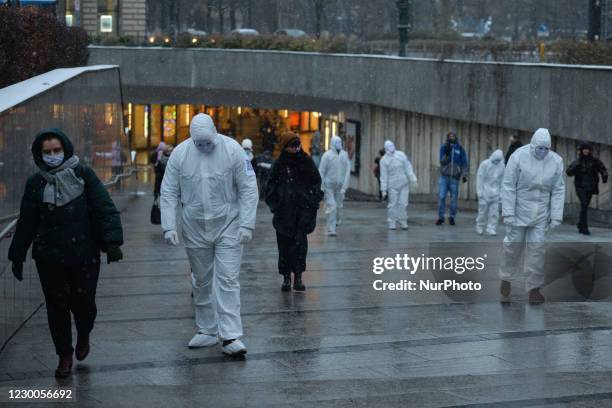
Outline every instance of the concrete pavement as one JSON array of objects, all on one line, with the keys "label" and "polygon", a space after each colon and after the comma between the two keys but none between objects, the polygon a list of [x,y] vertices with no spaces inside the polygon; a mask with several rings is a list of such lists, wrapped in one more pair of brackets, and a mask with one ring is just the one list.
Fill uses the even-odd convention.
[{"label": "concrete pavement", "polygon": [[[324,236],[324,214],[321,210],[318,229],[311,235],[305,293],[282,293],[276,267],[276,245],[268,209],[260,206],[256,235],[245,251],[242,275],[242,312],[248,356],[244,361],[224,357],[218,347],[192,350],[185,346],[195,331],[190,294],[189,269],[183,248],[165,246],[158,227],[148,223],[151,200],[146,196],[133,201],[122,217],[126,236],[125,261],[103,266],[98,291],[98,319],[92,337],[92,352],[85,362],[76,364],[73,377],[59,382],[53,376],[56,361],[43,307],[14,338],[0,357],[0,389],[62,385],[76,387],[79,406],[248,407],[276,406],[339,407],[371,406],[382,407],[456,407],[460,406],[513,407],[591,407],[612,405],[612,305],[607,302],[551,302],[539,307],[526,304],[519,285],[510,304],[493,300],[453,303],[442,295],[431,296],[373,291],[372,257],[461,242],[473,248],[499,248],[503,233],[495,237],[477,237],[473,231],[473,213],[460,213],[457,226],[434,227],[435,211],[426,205],[411,206],[409,231],[387,231],[383,204],[347,201],[337,238]],[[591,237],[578,236],[573,225],[556,230],[551,238],[558,244],[607,246],[612,240],[612,230],[593,228]],[[493,260],[489,279],[497,282]]]}]

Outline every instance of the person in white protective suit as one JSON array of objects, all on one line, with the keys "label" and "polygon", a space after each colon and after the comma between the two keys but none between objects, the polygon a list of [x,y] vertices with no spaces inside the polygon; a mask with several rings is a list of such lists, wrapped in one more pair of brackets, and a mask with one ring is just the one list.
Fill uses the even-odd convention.
[{"label": "person in white protective suit", "polygon": [[347,152],[342,149],[342,142],[341,138],[337,136],[333,136],[331,140],[331,148],[323,154],[319,168],[322,181],[322,188],[324,195],[327,223],[327,234],[331,236],[336,236],[336,228],[341,222],[341,216],[340,212],[343,207],[343,203],[346,191],[349,185],[351,164]]},{"label": "person in white protective suit", "polygon": [[250,160],[254,159],[253,148],[253,144],[251,139],[247,138],[245,138],[242,142],[241,144],[243,149],[244,149],[245,153],[249,159]]},{"label": "person in white protective suit", "polygon": [[254,155],[253,150],[253,143],[251,139],[247,138],[242,141],[241,145],[244,150],[246,156],[251,163],[252,167],[256,172],[258,167],[257,160]]},{"label": "person in white protective suit", "polygon": [[565,184],[562,158],[551,150],[551,138],[547,129],[538,129],[534,134],[529,145],[522,146],[511,155],[506,167],[502,185],[502,213],[507,230],[503,243],[503,254],[499,274],[501,280],[500,291],[504,298],[509,297],[511,288],[510,281],[519,271],[518,263],[524,251],[524,268],[527,275],[526,286],[530,303],[541,303],[545,300],[539,289],[544,285],[545,241],[548,230],[558,226],[562,223],[565,194]]},{"label": "person in white protective suit", "polygon": [[481,236],[485,231],[489,235],[495,236],[499,217],[501,186],[503,179],[505,166],[503,152],[498,149],[493,152],[490,157],[482,162],[478,168],[477,179],[478,213],[476,220],[476,231]]},{"label": "person in white protective suit", "polygon": [[388,215],[387,219],[390,230],[395,230],[398,221],[402,229],[408,229],[406,209],[408,205],[410,186],[417,187],[417,178],[410,162],[404,153],[396,150],[393,142],[388,140],[384,142],[385,154],[380,161],[381,187],[383,198],[388,197]]},{"label": "person in white protective suit", "polygon": [[198,114],[192,120],[190,127],[190,137],[175,148],[168,162],[161,189],[161,214],[164,237],[169,244],[176,246],[179,242],[177,230],[176,209],[180,202],[182,209],[182,236],[191,268],[196,323],[198,331],[189,343],[189,347],[203,347],[215,345],[221,339],[223,353],[230,355],[244,355],[247,347],[238,339],[243,333],[240,311],[240,294],[239,275],[243,245],[251,240],[255,224],[258,195],[255,173],[241,146],[234,140],[217,132],[210,115]]}]

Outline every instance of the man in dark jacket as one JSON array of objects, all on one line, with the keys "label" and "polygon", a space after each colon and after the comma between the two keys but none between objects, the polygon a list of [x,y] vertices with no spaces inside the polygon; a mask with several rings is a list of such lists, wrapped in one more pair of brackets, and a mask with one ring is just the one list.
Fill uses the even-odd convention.
[{"label": "man in dark jacket", "polygon": [[[35,261],[45,298],[49,326],[57,354],[61,358],[56,373],[56,377],[67,377],[71,371],[73,350],[78,360],[83,360],[89,352],[89,337],[97,313],[95,296],[100,265],[100,250],[107,252],[107,263],[123,259],[120,246],[124,243],[120,216],[106,189],[92,169],[79,163],[78,157],[73,154],[73,145],[60,129],[46,129],[37,135],[32,145],[32,155],[40,171],[28,179],[22,200],[15,234],[11,243],[8,257],[12,262],[13,273],[18,280],[23,280],[23,266],[29,246],[33,243],[32,257]],[[76,350],[72,346],[71,311],[74,317],[77,333]]]},{"label": "man in dark jacket", "polygon": [[439,217],[435,225],[441,225],[444,223],[446,202],[446,198],[450,191],[451,201],[449,219],[450,225],[455,225],[455,220],[457,209],[457,204],[459,185],[459,180],[463,180],[464,183],[467,182],[468,168],[469,164],[467,155],[464,149],[460,144],[455,132],[452,131],[447,134],[447,140],[440,148],[439,154],[440,160],[439,197]]},{"label": "man in dark jacket", "polygon": [[512,135],[510,138],[510,144],[506,153],[505,158],[505,163],[507,164],[511,155],[519,148],[523,145],[521,141],[519,140],[518,135]]},{"label": "man in dark jacket", "polygon": [[587,142],[582,142],[579,146],[579,155],[578,159],[571,163],[566,172],[567,176],[573,177],[577,195],[581,204],[580,216],[578,226],[579,233],[587,235],[591,235],[588,228],[587,216],[588,208],[593,195],[597,195],[599,192],[598,186],[600,173],[603,183],[607,183],[608,175],[606,168],[598,158],[592,156],[592,146]]},{"label": "man in dark jacket", "polygon": [[291,271],[294,275],[293,289],[297,291],[304,291],[305,287],[302,281],[302,274],[305,270],[308,245],[307,235],[314,231],[316,224],[316,216],[319,204],[323,197],[320,174],[311,158],[301,150],[300,139],[295,133],[287,132],[281,136],[281,154],[278,160],[273,164],[265,191],[265,200],[273,214],[273,225],[276,231],[279,254],[278,263],[279,274],[283,275],[284,279],[281,289],[288,292],[291,288]]},{"label": "man in dark jacket", "polygon": [[383,202],[383,196],[381,188],[381,176],[380,163],[382,159],[382,158],[385,154],[385,150],[384,148],[380,150],[379,151],[379,156],[376,157],[374,161],[375,165],[373,172],[376,179],[377,179],[379,194],[379,201]]}]

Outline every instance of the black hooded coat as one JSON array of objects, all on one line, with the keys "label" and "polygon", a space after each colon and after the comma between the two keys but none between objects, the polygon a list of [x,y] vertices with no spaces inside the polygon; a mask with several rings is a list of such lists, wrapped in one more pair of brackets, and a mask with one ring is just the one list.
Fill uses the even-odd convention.
[{"label": "black hooded coat", "polygon": [[[43,202],[43,193],[47,180],[39,173],[34,174],[27,180],[15,233],[9,251],[9,260],[16,262],[24,262],[29,247],[33,242],[32,258],[38,261],[51,262],[61,265],[74,265],[96,263],[100,263],[100,250],[105,250],[112,246],[119,246],[123,244],[123,236],[120,215],[105,187],[92,169],[79,163],[74,169],[76,176],[84,180],[84,193],[63,206],[59,207]],[[73,156],[73,145],[66,135],[59,129],[45,129],[37,135],[32,145],[32,155],[37,166],[44,171],[50,170],[42,159],[42,141],[52,135],[59,139],[63,147],[65,161]]]},{"label": "black hooded coat", "polygon": [[272,166],[265,191],[265,200],[273,214],[273,227],[282,235],[292,237],[300,233],[310,234],[316,228],[316,214],[323,196],[321,189],[321,180],[320,175],[313,161],[308,155],[301,151],[293,155],[283,151],[280,157]]}]

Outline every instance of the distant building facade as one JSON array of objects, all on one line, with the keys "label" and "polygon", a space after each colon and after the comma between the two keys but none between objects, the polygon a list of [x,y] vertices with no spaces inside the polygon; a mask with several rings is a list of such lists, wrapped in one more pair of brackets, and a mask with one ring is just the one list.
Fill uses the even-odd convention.
[{"label": "distant building facade", "polygon": [[90,36],[128,36],[138,38],[144,38],[146,34],[147,4],[146,0],[59,0],[57,4],[57,16],[65,15],[66,24],[70,26],[79,26],[85,29]]}]

